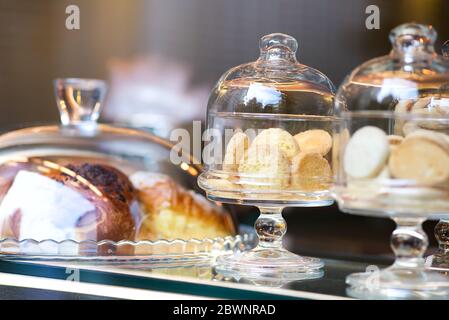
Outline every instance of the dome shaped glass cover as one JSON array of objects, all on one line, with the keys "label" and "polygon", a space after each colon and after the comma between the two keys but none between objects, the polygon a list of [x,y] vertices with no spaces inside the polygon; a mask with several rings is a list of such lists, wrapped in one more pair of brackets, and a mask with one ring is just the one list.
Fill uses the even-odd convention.
[{"label": "dome shaped glass cover", "polygon": [[282,238],[286,231],[286,223],[281,214],[284,206],[317,206],[328,205],[333,202],[328,191],[332,178],[330,151],[333,145],[331,130],[334,117],[333,106],[335,88],[326,76],[317,70],[299,63],[296,59],[297,41],[290,36],[277,33],[264,36],[260,42],[260,57],[255,61],[232,68],[222,76],[213,90],[208,103],[206,141],[202,156],[206,164],[205,171],[199,177],[199,184],[206,192],[209,199],[232,203],[257,205],[262,213],[254,225],[259,238],[258,248],[239,255],[220,256],[217,261],[217,271],[227,276],[239,278],[263,278],[291,280],[321,277],[323,264],[319,259],[299,256],[282,249]]},{"label": "dome shaped glass cover", "polygon": [[97,80],[75,79],[60,79],[55,81],[56,99],[61,116],[61,125],[53,125],[25,128],[0,135],[0,252],[2,256],[16,257],[65,258],[145,259],[156,254],[174,253],[181,254],[233,248],[242,240],[235,237],[235,225],[228,212],[209,202],[201,195],[190,189],[196,189],[196,178],[202,169],[187,155],[180,156],[179,163],[171,162],[170,154],[174,146],[170,142],[140,130],[97,123],[100,105],[105,89],[105,83]]},{"label": "dome shaped glass cover", "polygon": [[447,299],[449,295],[449,285],[446,279],[436,272],[425,270],[423,256],[429,242],[420,224],[429,216],[437,214],[447,217],[449,210],[449,62],[435,52],[434,47],[436,33],[432,26],[410,23],[399,26],[391,31],[390,38],[392,49],[388,55],[370,60],[353,70],[340,87],[335,98],[338,121],[334,135],[334,141],[338,147],[333,149],[333,158],[336,169],[336,178],[334,192],[340,208],[346,212],[367,215],[390,216],[398,225],[391,238],[391,246],[397,258],[392,266],[379,272],[376,276],[377,286],[371,286],[372,272],[353,274],[347,278],[350,294],[358,297],[379,299],[386,298],[412,299],[427,298]]},{"label": "dome shaped glass cover", "polygon": [[[331,201],[327,192],[331,174],[329,153],[332,143],[330,133],[333,113],[334,86],[324,74],[317,70],[299,63],[296,59],[297,43],[295,39],[287,35],[278,33],[265,36],[260,40],[260,57],[255,61],[232,68],[222,76],[211,93],[207,111],[207,132],[210,142],[206,144],[205,151],[210,151],[208,145],[215,146],[214,152],[204,152],[206,167],[206,171],[200,178],[199,183],[212,199],[235,199],[240,203],[244,198],[246,202],[257,203],[261,201],[298,202],[322,204]],[[315,171],[307,169],[307,163],[315,160],[321,163]],[[304,159],[300,159],[304,153],[311,153]]]}]

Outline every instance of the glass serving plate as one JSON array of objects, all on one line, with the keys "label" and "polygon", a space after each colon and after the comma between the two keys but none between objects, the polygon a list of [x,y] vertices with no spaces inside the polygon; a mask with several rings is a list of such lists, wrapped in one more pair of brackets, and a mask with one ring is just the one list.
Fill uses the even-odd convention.
[{"label": "glass serving plate", "polygon": [[[11,259],[70,259],[116,261],[135,260],[164,260],[210,258],[222,252],[242,251],[253,237],[245,231],[238,233],[232,215],[219,203],[208,202],[200,193],[196,185],[196,178],[203,168],[188,154],[178,154],[176,147],[169,142],[145,131],[97,123],[106,85],[103,81],[84,79],[60,79],[55,81],[56,100],[61,116],[61,125],[38,126],[12,131],[0,135],[0,257]],[[172,152],[179,155],[174,161],[171,157]]]}]

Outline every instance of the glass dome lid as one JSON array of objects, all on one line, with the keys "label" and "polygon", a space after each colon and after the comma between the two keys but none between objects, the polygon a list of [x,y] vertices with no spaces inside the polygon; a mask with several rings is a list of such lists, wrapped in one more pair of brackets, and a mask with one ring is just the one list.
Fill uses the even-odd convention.
[{"label": "glass dome lid", "polygon": [[[389,54],[368,61],[353,70],[346,78],[338,90],[336,98],[336,113],[347,111],[410,111],[412,102],[417,102],[418,99],[431,96],[435,99],[440,99],[449,95],[447,84],[449,80],[449,62],[435,52],[434,44],[438,34],[432,26],[413,23],[407,23],[394,28],[390,33],[390,41],[392,45],[392,49]],[[399,101],[401,106],[396,110]]]},{"label": "glass dome lid", "polygon": [[[209,99],[208,112],[270,113],[285,114],[332,115],[333,110],[331,101],[335,92],[334,84],[321,72],[298,62],[296,58],[296,52],[298,48],[298,43],[293,37],[280,33],[274,33],[262,37],[260,41],[260,57],[255,61],[237,66],[229,70],[220,78]],[[302,93],[301,98],[298,93]]]},{"label": "glass dome lid", "polygon": [[55,81],[57,103],[61,117],[61,125],[36,126],[0,134],[0,256],[7,255],[49,257],[135,257],[148,258],[162,241],[166,249],[173,243],[186,244],[193,239],[197,242],[189,249],[196,250],[207,239],[214,246],[215,240],[235,236],[236,227],[230,214],[221,207],[208,202],[201,194],[197,193],[196,178],[203,168],[188,154],[179,154],[176,145],[145,131],[111,125],[97,123],[106,83],[98,80],[76,79],[59,79]]},{"label": "glass dome lid", "polygon": [[[257,203],[263,199],[268,202],[277,201],[282,202],[316,204],[328,203],[332,201],[327,193],[327,187],[330,181],[331,161],[329,156],[332,145],[332,139],[330,135],[334,113],[334,101],[335,89],[331,81],[320,71],[299,63],[296,59],[297,41],[291,36],[279,32],[262,37],[260,41],[260,56],[256,61],[234,67],[222,76],[211,93],[208,104],[206,139],[209,135],[213,138],[206,141],[203,156],[205,171],[199,178],[199,184],[212,200],[236,202]],[[320,165],[313,169],[308,166],[318,161]]]}]

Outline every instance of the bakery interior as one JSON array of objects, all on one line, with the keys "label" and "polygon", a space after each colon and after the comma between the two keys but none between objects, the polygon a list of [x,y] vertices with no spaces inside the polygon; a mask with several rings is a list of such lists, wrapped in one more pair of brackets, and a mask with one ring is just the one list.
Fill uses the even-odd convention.
[{"label": "bakery interior", "polygon": [[[349,71],[368,59],[385,54],[391,49],[387,34],[396,26],[409,20],[432,25],[439,32],[435,47],[439,52],[444,41],[449,39],[449,2],[445,0],[358,0],[320,1],[298,0],[261,1],[257,0],[169,0],[69,0],[45,0],[37,1],[17,0],[0,2],[0,71],[0,106],[3,115],[0,119],[0,128],[4,132],[33,125],[59,122],[59,117],[55,103],[53,84],[55,78],[90,78],[107,80],[108,89],[100,119],[104,122],[123,124],[149,131],[166,138],[172,129],[181,127],[192,131],[192,120],[205,121],[207,100],[211,89],[226,70],[241,63],[254,60],[258,55],[257,43],[263,35],[275,32],[287,33],[299,40],[298,60],[325,73],[337,87]],[[284,216],[288,223],[288,233],[283,242],[291,252],[325,258],[391,262],[393,258],[389,240],[394,225],[393,220],[344,214],[334,205],[325,207],[309,208],[285,208]],[[66,15],[61,14],[69,4],[78,4],[81,14],[80,30],[68,30],[63,27]],[[365,8],[373,3],[381,9],[381,26],[379,30],[366,30],[365,25]],[[241,224],[252,224],[258,215],[257,208],[231,205],[230,209]],[[436,221],[428,221],[423,225],[430,239],[429,253],[437,247],[433,231]]]}]

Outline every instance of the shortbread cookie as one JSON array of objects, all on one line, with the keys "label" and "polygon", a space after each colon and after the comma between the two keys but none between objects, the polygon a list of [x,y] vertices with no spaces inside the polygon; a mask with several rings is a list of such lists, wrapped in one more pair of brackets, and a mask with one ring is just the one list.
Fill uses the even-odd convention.
[{"label": "shortbread cookie", "polygon": [[[414,100],[410,99],[405,99],[401,100],[396,104],[394,112],[397,113],[406,113],[410,112],[414,104]],[[395,134],[400,135],[403,133],[403,127],[406,121],[402,120],[397,120],[395,123],[394,130]]]},{"label": "shortbread cookie", "polygon": [[409,121],[405,123],[404,124],[402,128],[402,132],[405,137],[413,132],[421,129],[416,122]]},{"label": "shortbread cookie", "polygon": [[421,129],[413,132],[406,137],[406,141],[407,140],[415,138],[420,138],[427,139],[437,144],[441,147],[446,151],[449,152],[449,136],[445,134],[429,130]]},{"label": "shortbread cookie", "polygon": [[347,145],[345,150],[343,162],[344,170],[350,177],[357,178],[367,178],[376,176],[385,165],[389,152],[389,144],[387,136],[384,131],[376,127],[370,126],[365,126],[354,133]]},{"label": "shortbread cookie", "polygon": [[290,163],[284,152],[279,147],[266,145],[264,147],[260,145],[256,146],[251,144],[247,155],[239,166],[240,179],[239,183],[246,189],[256,189],[279,190],[285,189],[289,186]]},{"label": "shortbread cookie", "polygon": [[250,142],[248,137],[245,133],[241,132],[236,132],[229,141],[226,148],[226,151],[223,163],[223,171],[236,172],[238,169],[238,167],[242,160],[249,147]]},{"label": "shortbread cookie", "polygon": [[387,137],[389,144],[390,148],[390,152],[392,150],[396,147],[401,144],[404,139],[404,137],[397,135],[388,135]]},{"label": "shortbread cookie", "polygon": [[411,109],[412,112],[414,112],[418,110],[428,108],[429,105],[432,99],[432,97],[428,96],[430,97],[425,97],[417,99],[415,103],[413,105]]},{"label": "shortbread cookie", "polygon": [[389,168],[393,177],[401,179],[413,180],[422,185],[435,185],[449,180],[449,153],[440,144],[433,141],[427,137],[417,136],[406,138],[403,143],[393,150],[389,160]]},{"label": "shortbread cookie", "polygon": [[301,153],[318,153],[324,156],[329,152],[332,146],[332,138],[329,133],[323,130],[316,129],[312,130],[308,130],[297,134],[294,137],[296,141],[299,146]]},{"label": "shortbread cookie", "polygon": [[294,157],[292,163],[292,169],[291,188],[303,191],[319,191],[328,189],[331,181],[332,171],[328,161],[319,153],[302,153],[302,152]]},{"label": "shortbread cookie", "polygon": [[296,141],[291,134],[284,130],[279,128],[270,128],[262,131],[258,134],[252,143],[250,147],[251,148],[255,149],[261,146],[264,148],[264,146],[275,146],[281,150],[290,161],[295,155],[299,153],[300,149]]}]

